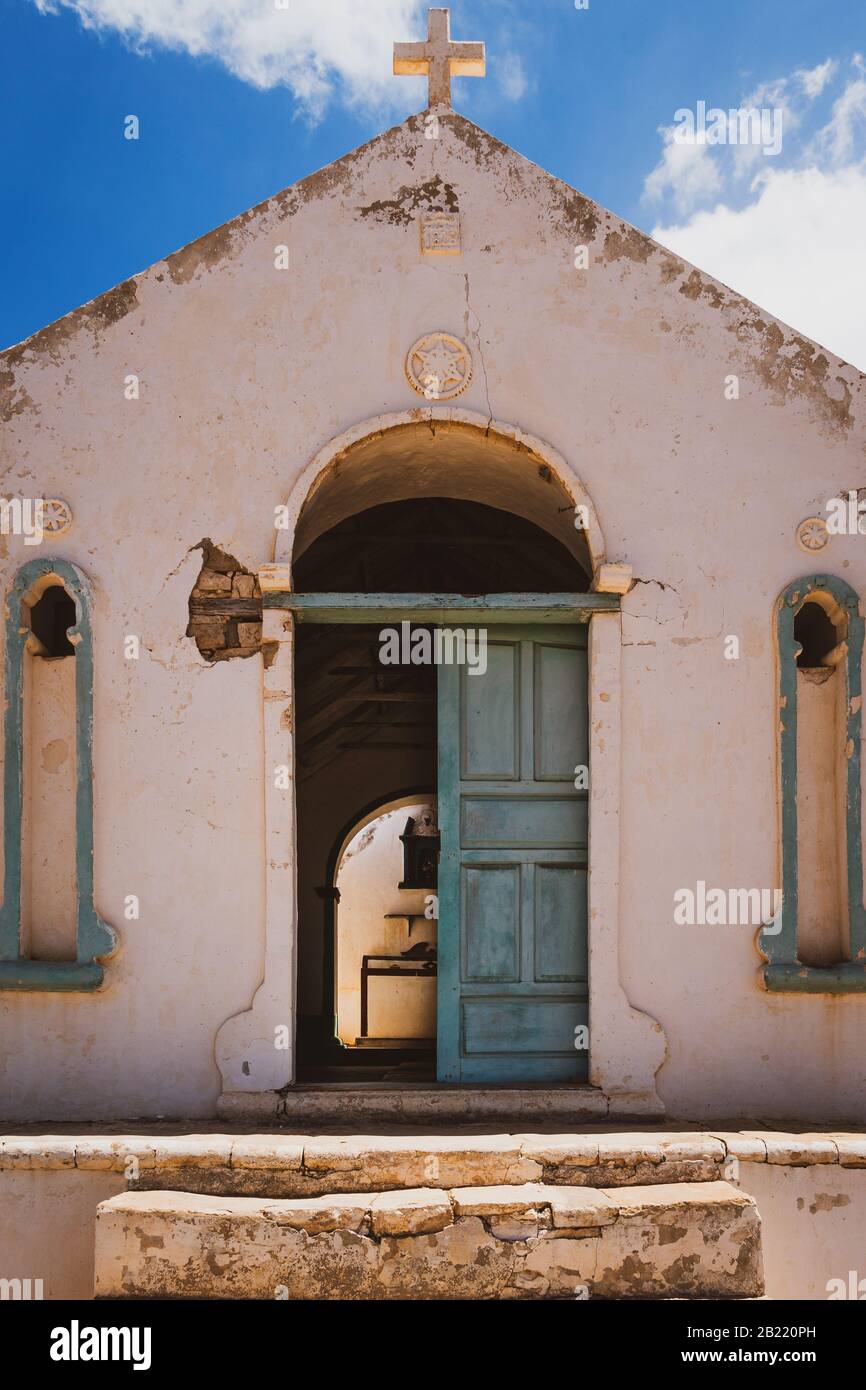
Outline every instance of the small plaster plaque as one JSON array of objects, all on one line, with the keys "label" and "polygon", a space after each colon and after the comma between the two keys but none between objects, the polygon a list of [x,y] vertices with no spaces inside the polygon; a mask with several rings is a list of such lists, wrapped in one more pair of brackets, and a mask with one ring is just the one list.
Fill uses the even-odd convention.
[{"label": "small plaster plaque", "polygon": [[438,212],[423,213],[420,220],[421,248],[423,254],[432,255],[460,255],[462,250],[460,217],[457,213]]}]

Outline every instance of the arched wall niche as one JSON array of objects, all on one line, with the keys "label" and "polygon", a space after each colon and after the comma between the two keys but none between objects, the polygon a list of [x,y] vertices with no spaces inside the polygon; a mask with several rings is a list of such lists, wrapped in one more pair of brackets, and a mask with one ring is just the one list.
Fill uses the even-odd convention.
[{"label": "arched wall niche", "polygon": [[840,577],[822,574],[802,577],[787,586],[776,603],[778,706],[781,908],[758,934],[758,946],[766,962],[762,971],[764,987],[772,992],[845,993],[866,991],[866,940],[861,823],[861,670],[865,627],[858,594]]},{"label": "arched wall niche", "polygon": [[[117,948],[117,932],[99,916],[94,903],[93,856],[93,684],[92,593],[84,572],[66,560],[47,557],[30,560],[16,574],[7,602],[5,666],[6,703],[4,737],[4,891],[0,919],[0,988],[5,990],[88,991],[100,988],[104,977],[103,963]],[[75,622],[66,633],[74,655],[63,659],[74,660],[74,711],[70,722],[74,740],[74,867],[75,887],[74,958],[32,958],[24,921],[25,857],[25,723],[29,662],[54,655],[31,630],[31,614],[49,589],[61,588],[74,605]]]},{"label": "arched wall niche", "polygon": [[287,500],[284,522],[276,529],[275,564],[286,567],[299,558],[320,535],[354,514],[384,502],[441,496],[483,503],[524,517],[559,539],[591,576],[605,560],[604,540],[593,502],[571,466],[554,448],[518,429],[471,412],[435,409],[383,416],[369,420],[331,441],[312,459]]}]

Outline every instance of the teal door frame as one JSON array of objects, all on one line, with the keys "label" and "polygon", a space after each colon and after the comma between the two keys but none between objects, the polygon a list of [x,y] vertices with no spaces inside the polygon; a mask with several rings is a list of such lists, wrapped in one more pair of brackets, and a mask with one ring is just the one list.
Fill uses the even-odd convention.
[{"label": "teal door frame", "polygon": [[[620,608],[620,595],[610,593],[500,593],[475,596],[435,593],[406,593],[396,594],[327,592],[308,594],[278,589],[263,592],[263,608],[288,611],[296,623],[357,625],[373,623],[394,624],[406,621],[422,624],[494,625],[501,624],[520,626],[586,624],[596,614],[617,613]],[[453,923],[451,936],[446,929],[440,940],[452,941],[451,949],[455,948],[456,937]]]},{"label": "teal door frame", "polygon": [[263,592],[263,608],[284,609],[292,612],[296,622],[358,624],[378,622],[391,623],[407,620],[421,624],[445,622],[461,615],[488,623],[539,623],[588,622],[594,613],[619,611],[620,595],[611,593],[501,593],[472,596],[448,594],[398,593],[393,594],[325,592],[309,594],[279,590]]}]

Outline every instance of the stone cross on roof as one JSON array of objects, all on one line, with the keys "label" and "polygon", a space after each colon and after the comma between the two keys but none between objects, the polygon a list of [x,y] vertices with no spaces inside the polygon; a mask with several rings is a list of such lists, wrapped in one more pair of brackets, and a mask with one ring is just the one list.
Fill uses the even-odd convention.
[{"label": "stone cross on roof", "polygon": [[428,14],[428,37],[426,42],[414,43],[394,43],[394,75],[428,75],[429,83],[428,106],[451,105],[451,76],[484,76],[486,71],[485,44],[477,42],[452,42],[450,36],[450,11],[446,8],[430,8]]}]

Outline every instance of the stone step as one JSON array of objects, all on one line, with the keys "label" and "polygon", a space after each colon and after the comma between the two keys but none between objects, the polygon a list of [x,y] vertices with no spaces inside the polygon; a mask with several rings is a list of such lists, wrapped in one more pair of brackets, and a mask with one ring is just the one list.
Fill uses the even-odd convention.
[{"label": "stone step", "polygon": [[362,1133],[378,1125],[409,1124],[424,1128],[438,1125],[487,1124],[509,1129],[554,1126],[572,1130],[582,1124],[620,1119],[632,1122],[638,1113],[648,1120],[662,1117],[663,1111],[635,1110],[631,1097],[609,1097],[593,1085],[568,1083],[527,1085],[523,1087],[456,1085],[437,1082],[362,1082],[352,1079],[341,1082],[295,1084],[278,1092],[228,1092],[219,1097],[217,1112],[222,1120],[238,1123],[265,1124],[281,1123],[313,1130],[333,1125],[351,1127]]},{"label": "stone step", "polygon": [[660,1132],[651,1134],[539,1135],[280,1136],[266,1135],[159,1138],[123,1148],[124,1140],[115,1141],[125,1158],[136,1155],[129,1186],[133,1190],[180,1190],[217,1195],[299,1198],[335,1192],[358,1193],[431,1186],[442,1188],[535,1182],[595,1187],[713,1181],[725,1176],[726,1143],[705,1134]]},{"label": "stone step", "polygon": [[528,1183],[510,1185],[415,1189],[363,1194],[344,1192],[292,1200],[194,1194],[178,1191],[127,1192],[102,1203],[97,1210],[95,1292],[100,1298],[361,1299],[636,1298],[755,1298],[763,1292],[759,1215],[753,1199],[724,1181],[612,1188]]}]

